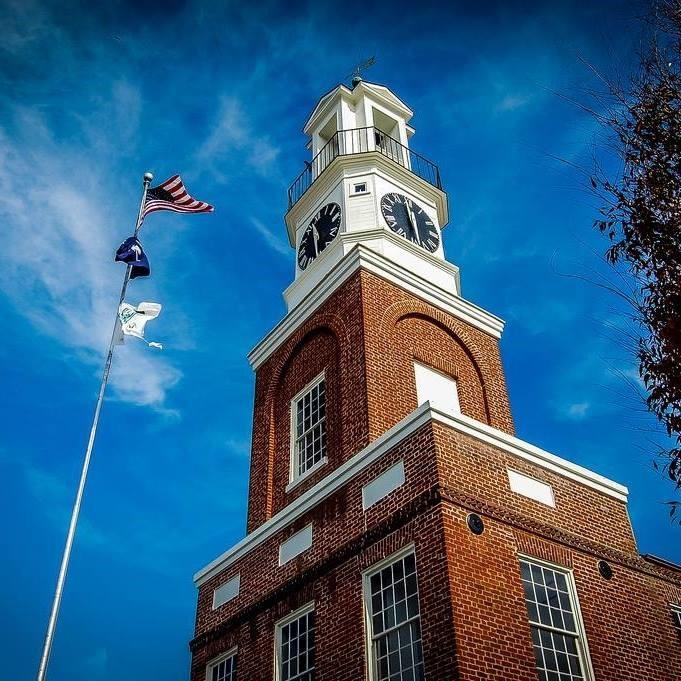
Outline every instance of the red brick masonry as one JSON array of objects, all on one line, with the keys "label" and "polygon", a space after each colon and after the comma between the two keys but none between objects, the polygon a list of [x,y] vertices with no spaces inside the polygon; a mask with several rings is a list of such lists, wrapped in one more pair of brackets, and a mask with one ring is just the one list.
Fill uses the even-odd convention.
[{"label": "red brick masonry", "polygon": [[[414,546],[418,577],[425,670],[427,681],[451,680],[537,679],[519,567],[519,554],[543,559],[573,570],[595,676],[598,681],[644,680],[669,681],[681,679],[681,641],[673,625],[669,603],[681,603],[681,572],[643,559],[638,554],[623,500],[515,455],[506,448],[488,443],[456,424],[421,409],[426,418],[343,486],[209,578],[200,580],[195,636],[192,642],[192,681],[205,680],[208,661],[237,645],[239,678],[261,681],[274,679],[274,623],[303,604],[315,600],[317,681],[366,679],[366,648],[361,573],[407,544]],[[511,436],[513,429],[497,339],[432,307],[374,275],[361,271],[347,281],[259,367],[257,371],[248,531],[253,533],[304,493],[358,453],[374,451],[370,444],[417,409],[412,363],[415,359],[456,377],[463,414]],[[328,463],[289,493],[290,399],[323,369],[327,373]],[[406,482],[364,512],[361,487],[401,459],[404,463]],[[552,485],[555,509],[510,491],[507,466]],[[279,543],[310,523],[313,527],[313,546],[286,565],[278,566]],[[213,589],[240,573],[240,595],[214,610]],[[483,516],[486,531],[477,537],[468,530],[465,518],[471,510]],[[606,559],[615,573],[609,582],[599,575],[597,561]]]}]

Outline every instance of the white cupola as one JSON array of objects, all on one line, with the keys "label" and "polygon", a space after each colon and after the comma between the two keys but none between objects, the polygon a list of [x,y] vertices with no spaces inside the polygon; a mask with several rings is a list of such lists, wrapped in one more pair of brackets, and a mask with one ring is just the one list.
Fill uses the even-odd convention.
[{"label": "white cupola", "polygon": [[290,243],[296,250],[295,280],[284,293],[290,311],[324,281],[325,277],[359,244],[452,295],[459,295],[458,269],[445,261],[440,231],[448,222],[447,196],[442,188],[438,166],[409,148],[414,129],[409,125],[413,111],[385,86],[354,79],[352,88],[340,84],[321,98],[303,128],[311,158],[289,189],[289,206],[285,219]]}]

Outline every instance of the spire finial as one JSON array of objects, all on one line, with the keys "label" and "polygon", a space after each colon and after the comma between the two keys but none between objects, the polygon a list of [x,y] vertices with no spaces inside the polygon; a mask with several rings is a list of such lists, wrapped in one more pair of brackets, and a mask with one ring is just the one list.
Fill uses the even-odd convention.
[{"label": "spire finial", "polygon": [[351,77],[351,82],[353,90],[357,85],[363,81],[362,72],[374,65],[376,60],[374,56],[372,56],[362,62],[360,62],[346,78],[345,80]]}]

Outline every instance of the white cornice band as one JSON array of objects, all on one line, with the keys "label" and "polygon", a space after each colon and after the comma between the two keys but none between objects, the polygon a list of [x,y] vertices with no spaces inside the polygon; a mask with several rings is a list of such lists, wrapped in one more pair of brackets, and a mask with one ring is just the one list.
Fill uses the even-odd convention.
[{"label": "white cornice band", "polygon": [[227,551],[196,573],[193,579],[198,587],[230,566],[323,501],[427,422],[432,420],[491,445],[543,468],[568,478],[626,504],[628,492],[626,487],[591,471],[464,415],[447,415],[431,407],[429,403],[425,403],[400,422],[332,472]]},{"label": "white cornice band", "polygon": [[500,338],[504,325],[504,321],[474,304],[439,287],[394,263],[384,256],[359,244],[349,252],[305,298],[278,323],[248,355],[252,368],[256,371],[278,347],[286,341],[295,330],[299,326],[330,297],[335,290],[361,268],[373,273],[397,285],[425,301],[487,333],[496,338]]}]

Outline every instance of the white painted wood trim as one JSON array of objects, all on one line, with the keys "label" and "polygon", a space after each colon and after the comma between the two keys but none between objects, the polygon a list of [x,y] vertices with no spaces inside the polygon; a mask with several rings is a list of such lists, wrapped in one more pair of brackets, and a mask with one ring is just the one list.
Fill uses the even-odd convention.
[{"label": "white painted wood trim", "polygon": [[208,661],[206,668],[206,681],[212,681],[212,672],[214,667],[218,665],[223,661],[238,654],[238,648],[239,647],[235,646],[227,651]]},{"label": "white painted wood trim", "polygon": [[458,296],[440,288],[397,265],[387,258],[361,245],[357,244],[327,275],[316,288],[283,318],[248,355],[248,359],[253,369],[257,370],[277,348],[281,346],[331,295],[335,290],[352,276],[358,269],[362,268],[379,276],[413,294],[428,303],[476,327],[496,338],[500,338],[504,324],[503,320]]},{"label": "white painted wood trim", "polygon": [[429,403],[424,403],[396,425],[341,465],[255,530],[203,568],[194,575],[194,583],[199,586],[231,565],[324,500],[426,423],[432,420],[494,446],[524,460],[566,477],[626,504],[628,492],[626,487],[607,478],[464,415],[451,416],[433,409]]},{"label": "white painted wood trim", "polygon": [[568,587],[569,595],[574,610],[573,615],[575,621],[578,637],[582,646],[578,646],[579,657],[582,662],[584,681],[594,681],[595,677],[590,654],[589,647],[575,580],[573,568],[558,564],[523,553],[519,552],[517,555],[518,560],[546,567],[555,571],[561,572],[565,576]]},{"label": "white painted wood trim", "polygon": [[370,578],[384,568],[413,553],[415,558],[417,583],[417,595],[419,610],[419,622],[421,613],[420,592],[418,562],[416,562],[416,552],[414,543],[410,543],[389,556],[375,563],[362,572],[362,596],[365,636],[365,667],[368,681],[374,681],[376,677],[373,644],[373,635],[372,612]]},{"label": "white painted wood trim", "polygon": [[296,420],[297,416],[295,410],[296,404],[298,400],[320,383],[325,380],[325,370],[323,370],[290,400],[289,405],[290,436],[289,439],[289,482],[285,490],[287,493],[307,477],[312,474],[322,465],[328,461],[327,456],[323,456],[321,460],[312,466],[301,475],[296,475],[298,464],[296,457],[296,429],[297,425]]},{"label": "white painted wood trim", "polygon": [[431,408],[433,420],[440,422],[455,429],[508,452],[522,459],[596,490],[611,497],[623,502],[627,501],[628,489],[624,486],[594,472],[499,430],[462,414],[450,415]]},{"label": "white painted wood trim", "polygon": [[275,632],[274,641],[275,645],[274,658],[274,681],[280,681],[282,673],[281,646],[282,630],[284,626],[295,620],[299,619],[310,612],[315,611],[315,601],[310,601],[301,607],[290,613],[275,623]]},{"label": "white painted wood trim", "polygon": [[317,505],[344,485],[365,468],[381,457],[400,442],[430,420],[429,404],[425,404],[386,432],[340,466],[224,553],[195,574],[194,581],[199,586],[241,558],[262,543]]}]

